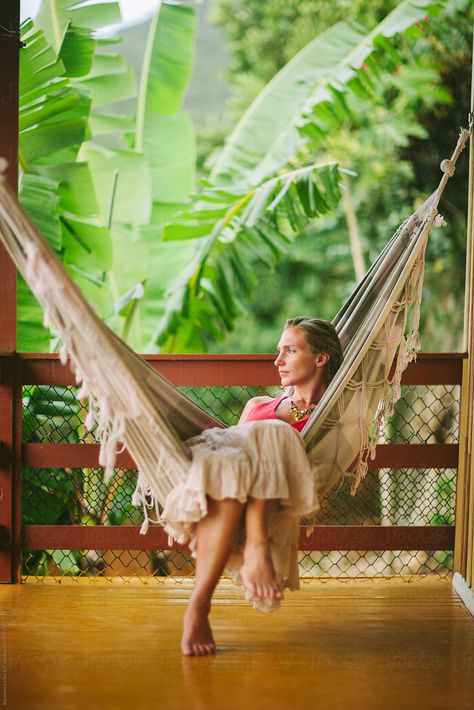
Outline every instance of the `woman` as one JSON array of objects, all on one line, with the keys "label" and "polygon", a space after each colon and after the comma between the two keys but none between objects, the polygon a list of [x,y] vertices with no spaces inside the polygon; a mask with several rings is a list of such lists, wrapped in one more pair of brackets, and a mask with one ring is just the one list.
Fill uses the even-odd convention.
[{"label": "woman", "polygon": [[[208,456],[210,438],[219,436],[224,444],[220,447],[218,437],[211,445],[220,458],[220,465],[225,466],[224,461],[242,455],[237,449],[227,451],[229,437],[241,436],[246,445],[247,465],[242,475],[244,484],[225,478],[214,493],[215,476],[222,478],[220,470],[206,477],[199,468],[199,483],[191,484],[181,497],[192,496],[198,487],[204,490],[206,514],[195,523],[191,548],[196,550],[195,586],[184,619],[182,650],[184,655],[207,655],[215,653],[215,645],[209,621],[212,594],[225,567],[232,571],[238,584],[242,584],[258,609],[270,610],[279,606],[283,587],[298,588],[297,542],[300,517],[319,509],[315,477],[305,456],[302,439],[298,436],[342,361],[341,346],[334,327],[328,322],[310,317],[298,317],[287,320],[277,348],[278,354],[275,362],[283,387],[292,387],[292,393],[276,397],[254,397],[245,406],[238,426],[223,430],[206,430],[205,447]],[[163,516],[169,533],[179,539],[172,509],[174,504],[167,502]],[[190,442],[194,460],[198,461],[203,435]],[[269,446],[276,451],[273,460],[268,449],[268,435],[277,439]],[[249,478],[246,471],[253,466],[258,475]],[[241,555],[237,554],[239,530]]]}]

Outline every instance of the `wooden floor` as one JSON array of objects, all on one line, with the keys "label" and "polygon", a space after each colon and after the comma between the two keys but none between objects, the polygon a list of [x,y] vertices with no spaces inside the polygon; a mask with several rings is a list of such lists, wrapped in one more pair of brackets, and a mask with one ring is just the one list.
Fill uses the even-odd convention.
[{"label": "wooden floor", "polygon": [[453,591],[449,579],[412,578],[410,582],[402,579],[312,581],[297,592],[287,594],[282,610],[268,615],[253,610],[229,581],[220,584],[211,618],[220,652],[212,658],[182,658],[179,649],[181,620],[192,582],[180,584],[87,582],[0,585],[0,609],[3,705],[16,709],[70,709],[173,708],[197,710],[338,709],[442,708],[446,710],[474,709],[474,620]]}]

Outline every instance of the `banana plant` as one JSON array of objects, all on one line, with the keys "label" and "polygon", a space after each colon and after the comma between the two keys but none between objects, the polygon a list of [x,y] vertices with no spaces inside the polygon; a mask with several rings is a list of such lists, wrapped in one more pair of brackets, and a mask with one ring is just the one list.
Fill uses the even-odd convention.
[{"label": "banana plant", "polygon": [[404,0],[368,34],[365,28],[346,22],[339,22],[319,35],[305,47],[271,80],[245,113],[230,137],[213,168],[210,179],[214,184],[242,182],[253,185],[282,168],[310,141],[312,150],[322,145],[328,133],[338,130],[351,114],[345,96],[352,93],[363,98],[370,98],[380,75],[392,70],[403,61],[396,48],[395,36],[401,33],[412,35],[418,31],[417,25],[428,15],[436,14],[443,7],[443,0]]},{"label": "banana plant", "polygon": [[[111,53],[109,45],[119,41],[93,38],[92,29],[119,19],[117,2],[94,5],[61,0],[53,3],[43,1],[34,28],[57,72],[49,71],[43,87],[45,111],[33,128],[40,137],[35,144],[42,149],[41,166],[24,165],[24,172],[40,173],[34,184],[37,193],[39,179],[44,191],[48,189],[60,196],[56,212],[50,213],[60,221],[56,248],[73,276],[101,316],[140,350],[143,339],[136,334],[139,323],[137,305],[145,293],[144,284],[153,282],[153,263],[162,259],[159,234],[161,225],[179,209],[194,189],[195,155],[194,130],[188,113],[180,109],[193,67],[195,32],[195,9],[185,5],[162,2],[152,21],[145,50],[139,90],[137,95],[132,68],[127,66],[119,52]],[[60,76],[67,92],[82,99],[81,132],[73,135],[69,125],[60,123],[52,102]],[[48,334],[42,330],[46,343],[33,338],[41,313],[29,297],[23,313],[28,337],[20,340],[25,349],[47,349]],[[107,104],[136,96],[135,117],[110,113]],[[48,110],[59,134],[55,139],[76,152],[58,153],[52,143],[54,133],[42,140]],[[27,46],[24,62],[37,82],[43,75],[32,62],[32,49],[27,32],[23,37]],[[155,322],[152,297],[143,310],[147,315],[143,326],[148,340]],[[38,213],[29,212],[41,229],[46,220],[40,204],[45,197],[37,196]],[[186,264],[186,253],[171,256],[174,272]],[[33,137],[19,136],[31,155]],[[104,135],[120,146],[111,148],[103,144]],[[71,218],[77,213],[85,215],[87,225]],[[29,209],[33,202],[24,194],[23,202]],[[156,289],[150,286],[149,292],[156,296]],[[79,22],[90,27],[75,26]]]},{"label": "banana plant", "polygon": [[[262,91],[244,115],[228,139],[210,174],[209,183],[191,202],[189,218],[184,213],[173,223],[166,226],[163,233],[164,240],[186,239],[196,244],[186,267],[170,283],[169,272],[165,280],[168,286],[164,296],[164,313],[152,341],[166,350],[178,352],[184,349],[205,350],[207,341],[222,338],[242,310],[240,306],[250,293],[253,274],[247,254],[257,251],[270,268],[275,262],[259,249],[264,241],[270,253],[281,253],[282,240],[291,241],[288,228],[261,229],[275,208],[284,208],[291,228],[291,214],[302,209],[308,219],[318,215],[318,210],[308,210],[308,199],[301,200],[301,173],[289,170],[284,180],[287,199],[281,204],[271,192],[272,176],[286,170],[291,163],[304,161],[318,149],[323,152],[328,135],[333,136],[350,115],[346,95],[351,94],[366,98],[373,92],[378,76],[393,69],[401,60],[393,39],[398,33],[412,34],[427,14],[439,12],[443,2],[427,0],[404,0],[370,33],[347,23],[339,23],[317,37],[295,56]],[[318,164],[307,166],[306,178],[310,173],[317,180]],[[213,212],[204,209],[212,187]],[[329,192],[333,196],[339,195],[339,189],[333,180]],[[252,204],[252,222],[247,221],[247,208]],[[288,190],[294,178],[296,190]],[[296,223],[296,233],[304,225]],[[197,219],[190,223],[194,211]]]},{"label": "banana plant", "polygon": [[[154,18],[146,47],[134,129],[130,131],[130,122],[103,111],[104,103],[116,96],[107,82],[126,85],[127,72],[120,60],[95,50],[89,74],[74,77],[74,86],[88,97],[90,139],[82,142],[71,175],[86,165],[97,207],[96,222],[108,231],[113,247],[111,263],[89,275],[88,284],[108,285],[90,293],[101,314],[139,350],[148,341],[150,349],[179,350],[204,350],[208,341],[221,338],[244,309],[252,288],[253,271],[248,258],[257,253],[270,268],[308,221],[334,207],[340,194],[337,169],[325,160],[293,170],[294,165],[301,165],[348,117],[346,94],[369,95],[377,75],[400,61],[393,38],[399,32],[413,32],[413,26],[442,5],[434,0],[405,0],[370,33],[342,22],[315,39],[278,73],[250,108],[228,140],[205,185],[186,205],[182,206],[193,186],[194,135],[188,116],[179,109],[192,67],[195,16],[191,7],[162,2]],[[58,53],[77,75],[87,69],[86,62],[72,60],[72,48],[91,39],[73,24],[74,12],[91,13],[96,6],[59,0],[46,6],[39,18]],[[42,176],[56,181],[71,201],[81,192],[67,188],[54,166],[42,169]],[[126,142],[124,148],[110,149],[100,145],[98,138],[111,130]],[[87,260],[83,253],[84,264],[71,266],[78,280],[85,280]],[[75,229],[76,254],[82,237]],[[105,4],[100,13],[110,12],[110,2]],[[70,230],[61,230],[71,243]],[[95,250],[88,244],[91,260]],[[100,75],[107,69],[107,81]]]},{"label": "banana plant", "polygon": [[[196,14],[193,8],[183,4],[162,2],[152,18],[145,48],[133,128],[121,133],[136,155],[144,156],[147,174],[137,175],[132,166],[103,160],[107,152],[92,140],[83,146],[83,152],[92,166],[92,173],[98,195],[110,195],[116,184],[117,193],[111,216],[114,257],[108,276],[116,318],[111,323],[137,350],[142,350],[155,329],[158,315],[162,311],[163,281],[156,273],[163,268],[167,274],[175,274],[185,267],[189,256],[186,249],[169,249],[161,240],[161,226],[182,208],[195,187],[195,135],[189,113],[180,108],[193,70],[196,23]],[[103,197],[102,211],[105,216],[111,201]],[[148,210],[148,216],[137,214],[137,204]],[[93,127],[98,115],[93,114]],[[147,189],[142,188],[148,179]],[[116,128],[112,122],[110,130]]]},{"label": "banana plant", "polygon": [[[20,200],[70,271],[74,273],[86,291],[89,284],[103,282],[103,274],[111,262],[112,246],[109,232],[100,217],[98,205],[87,164],[78,159],[80,147],[89,134],[89,119],[92,102],[90,92],[79,85],[75,78],[91,73],[97,44],[90,29],[76,28],[67,19],[61,26],[58,15],[50,18],[50,24],[57,31],[49,33],[28,19],[21,27],[22,39],[25,45],[20,57],[20,103],[19,118]],[[49,334],[42,326],[41,313],[25,284],[20,280],[18,304],[19,325],[18,330],[18,348],[28,350],[49,350]],[[47,35],[60,42],[59,49],[48,44]],[[53,4],[48,4],[51,16]]]},{"label": "banana plant", "polygon": [[[197,241],[198,245],[188,263],[169,291],[168,307],[155,332],[156,342],[167,350],[178,352],[192,348],[204,350],[206,339],[218,339],[226,329],[231,329],[234,320],[245,312],[244,303],[251,295],[255,279],[248,265],[255,256],[268,265],[274,265],[288,249],[293,238],[304,229],[311,220],[332,210],[340,199],[340,171],[335,163],[310,166],[287,172],[263,182],[253,189],[215,187],[210,183],[203,188],[190,207],[181,213],[174,223],[166,224],[163,230],[163,240],[180,240]],[[183,328],[183,320],[190,325]]]}]

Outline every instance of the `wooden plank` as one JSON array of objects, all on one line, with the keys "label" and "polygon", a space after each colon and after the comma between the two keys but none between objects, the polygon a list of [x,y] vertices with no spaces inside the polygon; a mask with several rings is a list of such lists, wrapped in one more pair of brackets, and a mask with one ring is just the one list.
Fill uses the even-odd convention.
[{"label": "wooden plank", "polygon": [[2,356],[2,378],[0,385],[0,512],[0,583],[9,583],[13,582],[12,567],[13,520],[14,500],[13,469],[14,434],[13,407],[14,385],[14,358]]},{"label": "wooden plank", "polygon": [[403,708],[469,710],[474,696],[474,675],[472,671],[472,620],[452,593],[448,579],[396,579],[316,580],[285,596],[282,610],[267,615],[255,611],[233,584],[226,580],[218,586],[210,618],[219,653],[211,658],[181,658],[179,647],[184,610],[192,590],[192,581],[167,584],[161,579],[145,579],[130,583],[96,577],[93,582],[63,577],[53,583],[38,582],[0,590],[6,659],[5,691],[7,708],[55,708],[77,710],[87,704],[97,708],[160,708],[199,710],[262,710],[359,707],[368,710]]},{"label": "wooden plank", "polygon": [[21,578],[21,556],[20,545],[21,523],[21,491],[22,481],[21,448],[22,408],[21,388],[18,384],[18,363],[15,357],[2,357],[2,365],[3,377],[0,383],[0,536],[0,582],[5,583],[19,582]]},{"label": "wooden plank", "polygon": [[465,353],[419,353],[416,361],[409,364],[402,376],[402,384],[407,385],[435,385],[439,384],[450,385],[462,384],[462,365],[466,355]]},{"label": "wooden plank", "polygon": [[457,468],[458,460],[458,444],[379,444],[376,449],[376,455],[374,460],[369,462],[370,468],[417,468],[421,469],[438,468]]},{"label": "wooden plank", "polygon": [[[0,133],[0,156],[7,160],[8,164],[6,176],[11,187],[16,193],[18,181],[18,100],[19,56],[19,30],[20,0],[3,0],[0,4],[0,65],[2,69],[0,76],[0,96],[2,129]],[[4,285],[0,283],[0,288]]]},{"label": "wooden plank", "polygon": [[[15,527],[14,512],[18,507],[15,500],[14,473],[14,364],[11,358],[4,359],[1,354],[12,353],[16,350],[16,270],[4,247],[0,243],[0,361],[3,359],[1,370],[0,397],[0,499],[1,503],[0,532],[0,583],[10,583],[15,581],[13,545],[15,538]],[[8,161],[6,177],[12,189],[16,192],[18,181],[18,88],[19,66],[19,26],[20,0],[3,0],[0,4],[0,101],[1,112],[0,156]]]},{"label": "wooden plank", "polygon": [[[261,387],[279,385],[279,379],[273,363],[275,356],[270,354],[252,355],[153,355],[144,357],[149,364],[177,386],[257,386]],[[461,353],[420,353],[417,362],[409,365],[402,378],[402,384],[461,384],[462,363],[465,356]],[[23,384],[74,385],[75,381],[71,369],[60,364],[57,354],[40,355],[20,353],[23,364]]]},{"label": "wooden plank", "polygon": [[[17,193],[18,175],[18,86],[19,64],[19,22],[20,0],[3,0],[0,4],[0,96],[1,116],[0,145],[0,158],[5,158],[8,162],[6,177],[12,190]],[[4,247],[0,243],[0,352],[13,352],[16,348],[16,270]]]},{"label": "wooden plank", "polygon": [[[101,468],[98,462],[99,452],[99,444],[25,444],[23,447],[23,466],[34,468]],[[137,468],[134,462],[127,450],[117,454],[116,465],[117,468]]]},{"label": "wooden plank", "polygon": [[160,526],[150,526],[147,535],[139,535],[140,526],[129,525],[117,526],[85,526],[77,525],[65,526],[43,525],[28,525],[23,528],[23,536],[22,545],[23,549],[79,549],[83,550],[90,549],[143,550],[165,550],[169,549],[182,550],[188,548],[175,542],[170,546],[168,542],[168,536]]},{"label": "wooden plank", "polygon": [[[280,381],[273,362],[275,356],[271,355],[180,355],[176,356],[162,355],[147,356],[143,358],[157,371],[177,386],[272,386],[279,385]],[[75,384],[74,376],[69,368],[61,365],[56,355],[33,356],[24,353],[20,355],[24,364],[24,384],[42,384],[71,385]]]},{"label": "wooden plank", "polygon": [[[435,468],[443,469],[448,468],[457,468],[458,446],[454,444],[382,444],[377,447],[375,460],[369,462],[371,468],[418,468],[422,469]],[[98,468],[99,444],[24,444],[23,449],[23,466],[33,468],[83,468],[87,467]],[[135,463],[127,450],[117,454],[116,468],[136,468]]]},{"label": "wooden plank", "polygon": [[12,580],[15,584],[21,582],[21,568],[22,564],[21,553],[22,511],[22,488],[23,484],[22,445],[23,407],[21,380],[21,363],[15,356],[14,363],[13,408],[13,457],[12,466],[13,500],[13,509],[12,514],[13,526],[12,531],[13,535],[11,553],[11,558]]},{"label": "wooden plank", "polygon": [[463,345],[468,355],[463,378],[462,398],[460,416],[460,436],[461,450],[459,474],[460,481],[459,490],[459,500],[457,500],[456,523],[460,528],[460,533],[457,537],[454,559],[454,571],[460,571],[469,589],[474,590],[474,147],[472,137],[474,110],[474,51],[471,55],[471,87],[469,120],[471,133],[469,149],[469,169],[466,244],[466,262]]},{"label": "wooden plank", "polygon": [[456,533],[454,552],[453,571],[461,574],[465,580],[468,576],[469,520],[469,497],[474,495],[474,487],[471,474],[472,464],[472,455],[471,451],[472,445],[472,387],[471,380],[473,376],[470,360],[463,360],[463,382],[461,390],[459,421],[459,449],[458,472],[456,483],[456,507],[455,511]]},{"label": "wooden plank", "polygon": [[364,526],[316,526],[309,537],[304,529],[300,530],[299,550],[306,551],[356,550],[360,551],[393,550],[452,550],[454,546],[454,527],[448,526],[387,526],[368,525]]},{"label": "wooden plank", "polygon": [[[300,531],[299,545],[300,550],[309,551],[359,550],[452,550],[454,543],[454,527],[446,526],[371,526],[316,526],[309,537],[305,528]],[[170,547],[166,532],[159,526],[151,526],[146,535],[139,535],[140,526],[47,526],[30,525],[23,528],[23,549],[69,549],[164,550],[181,550],[186,548],[175,543]]]}]

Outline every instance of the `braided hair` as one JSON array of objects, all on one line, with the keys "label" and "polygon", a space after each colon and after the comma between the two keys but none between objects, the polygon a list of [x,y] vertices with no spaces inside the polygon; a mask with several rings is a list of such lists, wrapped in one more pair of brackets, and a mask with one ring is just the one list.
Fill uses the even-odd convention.
[{"label": "braided hair", "polygon": [[329,321],[309,316],[297,316],[287,320],[283,329],[292,328],[298,328],[302,330],[306,341],[314,353],[327,353],[329,356],[329,360],[324,369],[324,379],[327,387],[342,363],[343,359],[343,354],[341,344],[335,328]]}]

